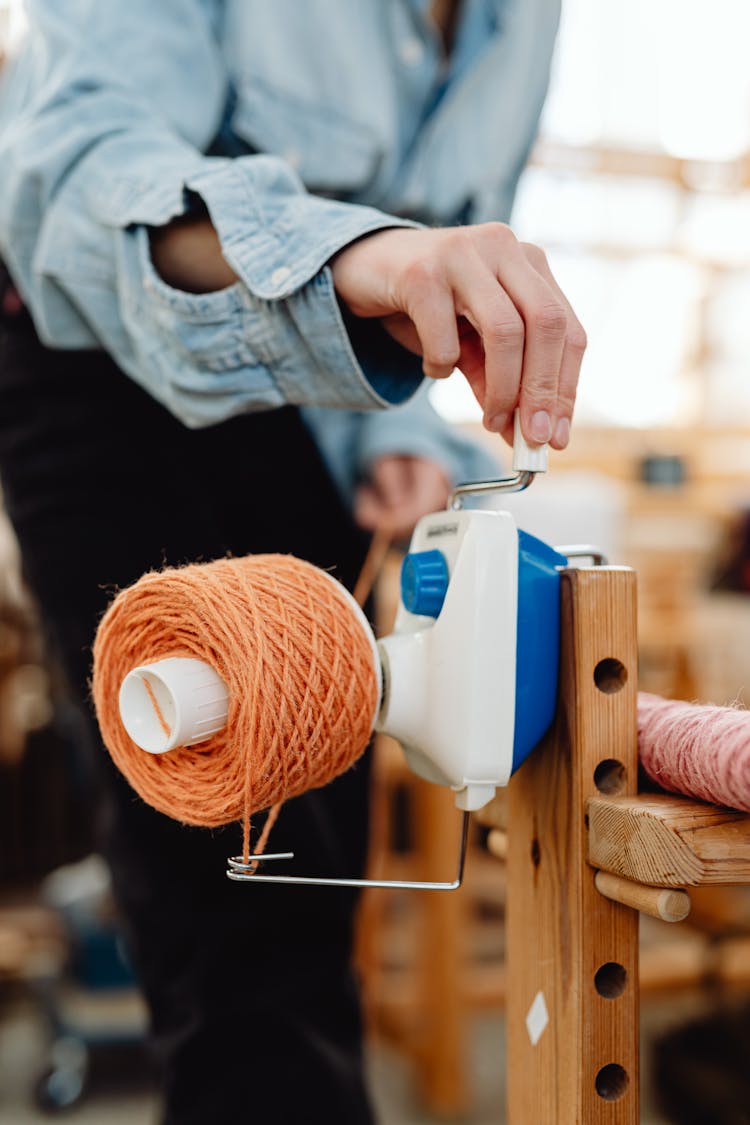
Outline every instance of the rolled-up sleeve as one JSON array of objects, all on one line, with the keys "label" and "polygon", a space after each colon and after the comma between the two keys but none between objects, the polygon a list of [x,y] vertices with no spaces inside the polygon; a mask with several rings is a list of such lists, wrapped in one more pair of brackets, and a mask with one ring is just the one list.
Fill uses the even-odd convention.
[{"label": "rolled-up sleeve", "polygon": [[[125,370],[189,426],[209,425],[243,411],[274,408],[284,403],[374,411],[409,399],[422,380],[418,359],[406,360],[398,376],[361,363],[344,324],[327,263],[339,249],[367,233],[402,223],[375,209],[313,197],[282,159],[264,155],[226,159],[204,155],[221,122],[228,89],[214,30],[218,10],[207,0],[128,0],[90,0],[63,6],[47,0],[31,4],[31,37],[0,100],[0,166],[4,170],[0,203],[0,249],[45,341],[53,347],[105,347]],[[236,285],[209,294],[189,294],[171,288],[154,272],[149,253],[148,228],[163,225],[184,212],[191,195],[201,198],[219,235],[223,254],[240,278]]]}]

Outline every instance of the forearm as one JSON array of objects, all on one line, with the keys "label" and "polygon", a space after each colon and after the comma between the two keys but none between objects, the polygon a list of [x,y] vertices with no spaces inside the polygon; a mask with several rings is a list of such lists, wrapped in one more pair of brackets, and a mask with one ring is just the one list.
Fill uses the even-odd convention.
[{"label": "forearm", "polygon": [[224,289],[238,281],[237,275],[223,256],[218,235],[206,213],[181,217],[163,227],[150,229],[150,245],[153,264],[160,277],[174,289],[199,294]]}]

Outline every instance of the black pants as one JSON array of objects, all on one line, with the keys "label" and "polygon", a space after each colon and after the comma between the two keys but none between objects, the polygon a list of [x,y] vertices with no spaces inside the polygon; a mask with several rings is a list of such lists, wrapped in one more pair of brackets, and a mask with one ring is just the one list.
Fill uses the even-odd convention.
[{"label": "black pants", "polygon": [[[27,578],[72,683],[87,707],[91,644],[98,619],[116,588],[128,585],[150,568],[232,554],[271,551],[290,552],[329,568],[351,586],[367,545],[345,512],[297,412],[290,408],[236,419],[204,430],[188,431],[99,352],[53,352],[41,346],[27,316],[0,325],[0,468],[7,507],[19,538]],[[344,890],[234,885],[224,877],[225,857],[240,850],[239,827],[213,831],[185,828],[153,811],[134,795],[97,742],[103,848],[111,866],[118,900],[128,927],[136,969],[150,1005],[155,1043],[164,1067],[165,1121],[172,1125],[209,1125],[252,1120],[283,1125],[357,1125],[373,1120],[362,1075],[360,1012],[350,961],[355,894]],[[367,765],[362,762],[337,782],[285,805],[272,837],[274,850],[294,850],[292,869],[308,874],[361,874],[366,850]]]}]

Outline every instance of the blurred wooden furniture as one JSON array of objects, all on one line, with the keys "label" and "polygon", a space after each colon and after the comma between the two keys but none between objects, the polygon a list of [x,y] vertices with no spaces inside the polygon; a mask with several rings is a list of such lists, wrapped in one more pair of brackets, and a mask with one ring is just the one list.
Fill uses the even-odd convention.
[{"label": "blurred wooden furniture", "polygon": [[[430,1112],[451,1118],[467,1113],[471,1106],[467,1054],[471,1016],[480,1009],[497,1009],[504,1003],[503,935],[504,877],[482,846],[477,825],[472,835],[463,888],[457,893],[372,890],[364,894],[360,916],[358,960],[364,984],[365,1004],[370,1030],[403,1052],[410,1062],[420,1100]],[[375,764],[371,873],[376,877],[442,880],[454,874],[459,841],[460,820],[451,791],[420,780],[409,771],[399,747],[391,739],[380,739]]]},{"label": "blurred wooden furniture", "polygon": [[59,969],[63,962],[67,949],[67,944],[59,919],[52,911],[37,905],[3,904],[0,908],[0,982],[12,980],[26,980]]},{"label": "blurred wooden furniture", "polygon": [[[480,1008],[498,1008],[504,996],[502,909],[504,902],[504,880],[480,843],[478,828],[473,832],[464,885],[459,893],[372,890],[363,894],[358,931],[358,963],[363,983],[366,1014],[370,1030],[401,1050],[410,1059],[420,1100],[430,1112],[450,1117],[466,1113],[471,1103],[466,1060],[470,1014]],[[376,740],[371,815],[371,876],[441,880],[453,877],[459,844],[460,818],[451,791],[420,780],[408,768],[398,744],[380,735]],[[397,606],[400,559],[394,551],[387,562],[378,585],[377,628],[381,635],[390,631]]]}]

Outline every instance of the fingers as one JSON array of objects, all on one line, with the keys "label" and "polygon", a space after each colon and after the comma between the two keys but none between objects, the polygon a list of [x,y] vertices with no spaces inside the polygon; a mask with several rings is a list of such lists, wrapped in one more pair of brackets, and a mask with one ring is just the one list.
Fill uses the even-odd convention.
[{"label": "fingers", "polygon": [[405,497],[408,491],[406,462],[407,457],[381,457],[375,461],[370,470],[370,479],[359,486],[355,499],[355,518],[358,524],[368,530],[388,530],[393,536],[401,535],[399,524],[403,521],[402,510]]},{"label": "fingers", "polygon": [[421,458],[392,456],[379,458],[372,466],[369,481],[362,484],[356,494],[355,517],[360,526],[372,531],[385,530],[397,538],[409,538],[418,519],[429,512],[445,507],[450,489],[449,482],[440,465]]},{"label": "fingers", "polygon": [[478,333],[469,325],[465,318],[461,318],[461,322],[467,326],[468,331],[460,331],[461,349],[458,366],[469,385],[479,405],[484,407],[486,382],[485,375],[485,357],[481,339]]},{"label": "fingers", "polygon": [[442,272],[437,266],[428,262],[418,261],[407,272],[405,281],[409,294],[408,312],[419,338],[423,359],[423,371],[427,377],[439,379],[448,377],[455,368],[460,352],[459,338],[453,294]]},{"label": "fingers", "polygon": [[[556,284],[550,284],[551,273],[542,252],[534,247],[522,246],[508,228],[499,223],[476,229],[478,252],[510,299],[522,319],[524,330],[524,346],[520,396],[521,422],[524,434],[529,441],[543,443],[551,440],[559,419],[559,390],[562,364],[569,324],[569,307]],[[546,268],[546,275],[538,268],[542,262]]]},{"label": "fingers", "polygon": [[[474,391],[481,387],[481,401],[486,429],[501,433],[505,429],[519,396],[524,360],[524,322],[513,302],[487,267],[480,254],[470,247],[456,269],[452,278],[456,296],[456,311],[470,323],[481,341],[483,356],[483,372],[479,379],[476,367],[468,377]],[[467,350],[464,341],[463,354]]]},{"label": "fingers", "polygon": [[486,428],[509,436],[514,408],[520,404],[522,427],[527,440],[540,444],[552,440],[560,447],[566,443],[582,352],[578,344],[583,331],[554,279],[542,252],[533,247],[523,247],[508,228],[496,223],[458,231],[455,238],[462,240],[461,254],[453,257],[450,278],[455,297],[455,310],[471,324],[482,347],[482,363],[464,337],[461,342],[460,366],[482,406]]},{"label": "fingers", "polygon": [[332,264],[336,293],[357,317],[378,317],[386,331],[405,347],[422,354],[425,374],[436,379],[447,376],[458,362],[483,410],[485,426],[495,432],[510,434],[513,408],[520,406],[523,433],[530,442],[550,442],[559,449],[566,445],[585,341],[582,327],[552,274],[542,250],[519,242],[504,223],[487,224],[428,231],[390,229],[362,238],[338,253]]},{"label": "fingers", "polygon": [[566,310],[568,320],[564,350],[561,362],[558,389],[557,421],[551,443],[555,449],[563,449],[568,443],[579,377],[583,358],[587,344],[587,340],[585,331],[564,293],[560,288],[550,268],[545,254],[538,247],[523,243],[522,247],[532,263],[547,281]]},{"label": "fingers", "polygon": [[409,518],[413,521],[412,526],[424,515],[445,508],[450,492],[450,483],[447,476],[439,465],[433,462],[419,458],[410,458],[410,490],[407,498],[410,505]]},{"label": "fingers", "polygon": [[355,497],[354,512],[355,521],[361,527],[369,531],[374,531],[383,525],[383,506],[374,488],[368,483],[363,483],[358,486]]}]

